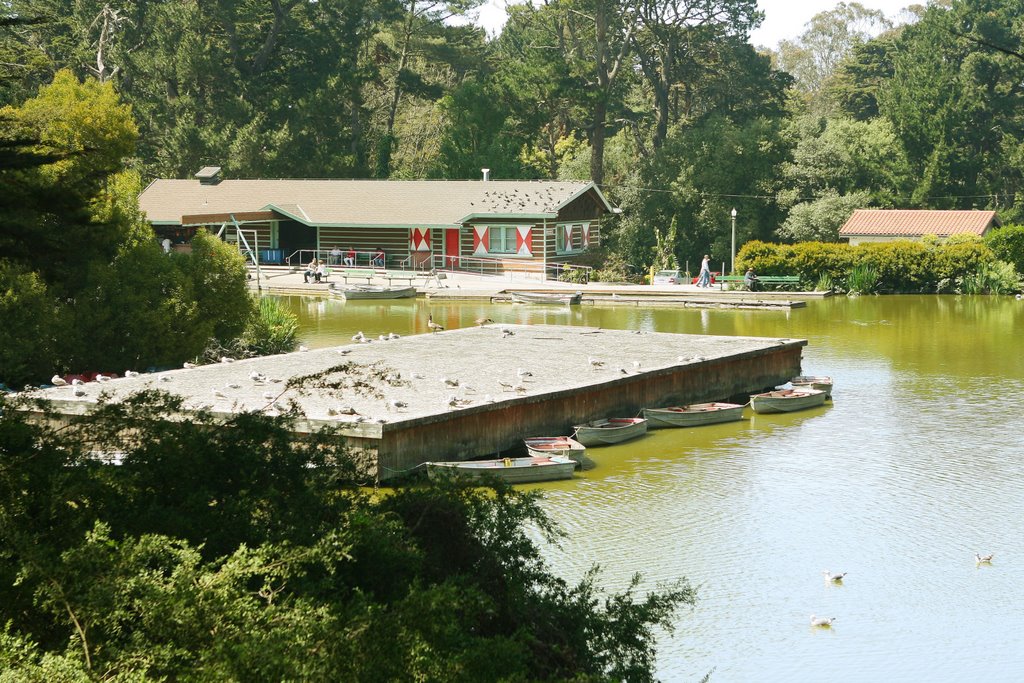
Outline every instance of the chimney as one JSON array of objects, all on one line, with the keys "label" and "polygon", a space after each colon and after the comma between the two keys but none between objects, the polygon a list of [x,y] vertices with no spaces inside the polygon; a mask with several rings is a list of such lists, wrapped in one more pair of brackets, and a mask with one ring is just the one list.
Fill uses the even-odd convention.
[{"label": "chimney", "polygon": [[217,166],[206,166],[199,170],[195,175],[202,185],[215,185],[219,183],[221,179],[220,177],[221,167]]},{"label": "chimney", "polygon": [[485,182],[490,180],[490,169],[488,168],[481,168],[483,179]]}]

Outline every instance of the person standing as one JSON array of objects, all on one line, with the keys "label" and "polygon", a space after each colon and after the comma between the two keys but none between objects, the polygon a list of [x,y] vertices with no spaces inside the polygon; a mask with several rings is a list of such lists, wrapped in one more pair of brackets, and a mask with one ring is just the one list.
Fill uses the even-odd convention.
[{"label": "person standing", "polygon": [[704,255],[701,265],[697,283],[699,287],[703,287],[706,288],[710,286],[710,279],[711,275],[710,270],[710,259],[709,255]]},{"label": "person standing", "polygon": [[161,243],[161,245],[165,254],[170,254],[172,246],[171,240],[167,237],[164,237]]},{"label": "person standing", "polygon": [[330,252],[330,261],[331,265],[340,265],[341,261],[342,252],[338,246],[334,246]]}]

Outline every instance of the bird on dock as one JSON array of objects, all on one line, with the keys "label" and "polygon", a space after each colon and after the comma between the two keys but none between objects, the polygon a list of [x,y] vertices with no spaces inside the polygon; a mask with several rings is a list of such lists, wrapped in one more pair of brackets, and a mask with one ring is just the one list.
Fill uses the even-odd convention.
[{"label": "bird on dock", "polygon": [[381,334],[377,337],[379,341],[388,341],[389,337],[385,334]]},{"label": "bird on dock", "polygon": [[514,332],[511,328],[505,327],[504,326],[501,330],[502,337],[505,338],[512,336],[514,336]]},{"label": "bird on dock", "polygon": [[976,564],[991,564],[994,558],[994,554],[981,555],[980,553],[976,553],[975,558]]},{"label": "bird on dock", "polygon": [[69,383],[58,375],[55,374],[51,379],[51,384],[54,386],[65,386]]},{"label": "bird on dock", "polygon": [[83,385],[72,385],[72,391],[74,396],[86,396],[86,390]]},{"label": "bird on dock", "polygon": [[197,364],[189,362],[185,362],[184,364],[183,362],[183,368],[188,369],[193,369],[197,367],[198,367]]},{"label": "bird on dock", "polygon": [[265,382],[267,378],[264,374],[257,371],[252,371],[249,375],[251,380],[258,383]]},{"label": "bird on dock", "polygon": [[223,356],[219,359],[221,363],[231,363],[235,362],[235,359],[230,357],[224,356]]},{"label": "bird on dock", "polygon": [[432,320],[432,315],[428,315],[427,327],[433,333],[444,330],[445,328]]},{"label": "bird on dock", "polygon": [[454,378],[443,378],[443,383],[448,387],[458,387],[460,383],[458,379]]},{"label": "bird on dock", "polygon": [[514,387],[513,388],[516,393],[521,395],[526,393],[527,392],[527,388],[524,384],[519,384]]},{"label": "bird on dock", "polygon": [[588,357],[588,361],[591,366],[596,369],[602,368],[607,364],[603,361],[593,357]]},{"label": "bird on dock", "polygon": [[837,584],[842,583],[843,578],[846,576],[847,572],[837,573],[833,573],[828,570],[824,570],[823,573],[827,581],[833,583]]},{"label": "bird on dock", "polygon": [[97,374],[95,378],[96,381],[102,383],[110,381],[112,377],[100,374]]},{"label": "bird on dock", "polygon": [[262,395],[264,399],[268,400],[272,400],[275,398],[275,394],[272,392],[267,391],[269,392],[264,392]]},{"label": "bird on dock", "polygon": [[79,378],[73,378],[71,382],[72,385],[81,385],[85,383]]},{"label": "bird on dock", "polygon": [[415,379],[425,379],[425,375],[423,373],[417,372],[413,372],[411,376]]},{"label": "bird on dock", "polygon": [[233,389],[237,389],[242,388],[240,384],[235,383],[231,382],[233,383],[227,383],[224,388]]},{"label": "bird on dock", "polygon": [[618,368],[620,374],[624,375],[628,375],[629,373],[625,368],[619,367],[621,368]]},{"label": "bird on dock", "polygon": [[482,327],[490,323],[494,323],[493,319],[487,318],[479,318],[474,321],[477,326]]},{"label": "bird on dock", "polygon": [[215,398],[228,398],[222,391],[217,389],[212,389],[212,393]]},{"label": "bird on dock", "polygon": [[309,351],[309,347],[308,347],[304,345],[299,345],[298,349],[296,349],[300,352],[305,352]]},{"label": "bird on dock", "polygon": [[517,368],[517,375],[520,380],[524,382],[526,378],[533,378],[533,373],[523,368]]},{"label": "bird on dock", "polygon": [[402,337],[400,335],[393,332],[389,332],[387,335],[388,340],[396,340]]},{"label": "bird on dock", "polygon": [[633,361],[632,364],[635,370],[639,371],[642,365],[642,361]]},{"label": "bird on dock", "polygon": [[351,349],[345,348],[341,349],[338,349],[337,352],[340,355],[348,355],[351,351]]},{"label": "bird on dock", "polygon": [[140,376],[140,372],[131,370],[126,370],[124,374],[125,377],[128,378],[136,377]]},{"label": "bird on dock", "polygon": [[407,408],[408,406],[407,402],[402,401],[398,400],[390,400],[388,405],[390,409],[397,410]]},{"label": "bird on dock", "polygon": [[448,407],[453,408],[463,407],[467,402],[455,396],[449,396],[446,403]]},{"label": "bird on dock", "polygon": [[164,374],[159,377],[159,381],[164,382],[170,382],[173,378],[169,375]]},{"label": "bird on dock", "polygon": [[353,342],[362,343],[366,341],[366,337],[362,331],[358,331],[355,335],[353,335],[351,339]]},{"label": "bird on dock", "polygon": [[502,390],[503,391],[513,391],[514,387],[511,383],[507,383],[499,380],[498,383]]},{"label": "bird on dock", "polygon": [[810,617],[810,623],[812,627],[830,628],[836,619],[836,617],[819,617],[813,614]]}]

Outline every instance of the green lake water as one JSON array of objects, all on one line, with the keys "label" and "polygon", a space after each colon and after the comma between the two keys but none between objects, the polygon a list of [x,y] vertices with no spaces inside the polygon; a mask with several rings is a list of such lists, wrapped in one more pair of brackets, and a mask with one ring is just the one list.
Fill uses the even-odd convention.
[{"label": "green lake water", "polygon": [[[416,301],[372,303],[291,297],[281,299],[300,317],[302,342],[314,348],[347,343],[353,333],[425,333],[427,315],[452,330],[487,316],[500,323],[544,323],[701,334],[807,338],[803,372],[835,377],[834,402],[822,408],[789,415],[750,415],[742,422],[691,429],[655,431],[639,441],[587,451],[596,466],[568,481],[541,485],[545,507],[567,533],[560,547],[545,551],[552,568],[573,583],[595,564],[602,566],[601,584],[619,590],[639,571],[643,589],[684,576],[700,588],[697,605],[679,613],[675,633],[658,636],[658,675],[665,681],[696,681],[713,669],[712,681],[1008,681],[1024,679],[1024,354],[1024,302],[1008,297],[889,296],[817,301],[790,312],[582,306],[572,308]],[[831,630],[810,628],[811,613],[838,617]],[[843,585],[827,585],[822,570],[849,572]],[[996,553],[991,566],[975,566],[974,553]]]}]

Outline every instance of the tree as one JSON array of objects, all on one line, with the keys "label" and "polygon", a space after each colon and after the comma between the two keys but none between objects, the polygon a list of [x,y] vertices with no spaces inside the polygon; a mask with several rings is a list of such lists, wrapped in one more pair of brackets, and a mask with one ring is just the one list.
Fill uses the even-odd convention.
[{"label": "tree", "polygon": [[839,229],[850,217],[855,209],[871,207],[871,198],[868,192],[862,190],[845,195],[840,195],[834,190],[828,189],[815,199],[799,203],[792,207],[785,221],[776,232],[780,238],[794,242],[837,242],[839,238]]}]

